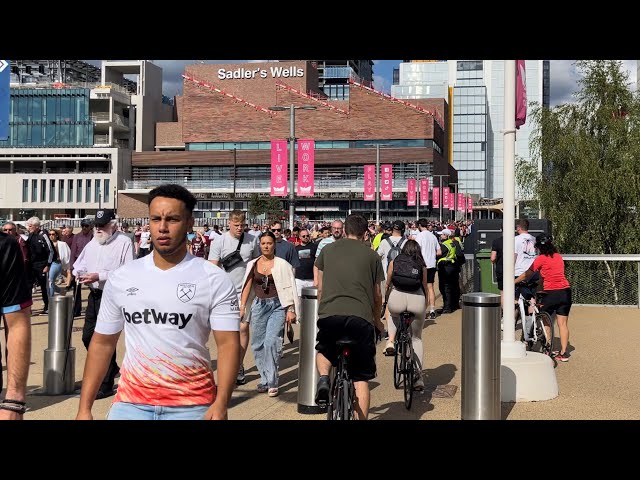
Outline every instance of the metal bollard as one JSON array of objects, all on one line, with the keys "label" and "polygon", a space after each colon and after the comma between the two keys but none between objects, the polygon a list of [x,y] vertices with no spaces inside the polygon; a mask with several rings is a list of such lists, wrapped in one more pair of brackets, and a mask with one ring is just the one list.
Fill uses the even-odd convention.
[{"label": "metal bollard", "polygon": [[317,414],[322,413],[327,410],[316,405],[315,398],[319,376],[316,366],[316,350],[315,350],[317,334],[318,308],[317,287],[304,287],[302,290],[302,321],[300,327],[300,339],[298,381],[298,412],[304,414]]},{"label": "metal bollard", "polygon": [[501,420],[501,400],[500,389],[501,373],[500,296],[495,294],[482,292],[476,292],[462,295],[462,302],[463,307],[462,316],[462,331],[461,418],[465,420]]},{"label": "metal bollard", "polygon": [[44,352],[44,365],[42,394],[53,395],[70,394],[74,392],[75,382],[75,348],[71,347],[69,334],[73,321],[73,309],[74,295],[55,295],[49,299],[48,334],[48,347]]}]

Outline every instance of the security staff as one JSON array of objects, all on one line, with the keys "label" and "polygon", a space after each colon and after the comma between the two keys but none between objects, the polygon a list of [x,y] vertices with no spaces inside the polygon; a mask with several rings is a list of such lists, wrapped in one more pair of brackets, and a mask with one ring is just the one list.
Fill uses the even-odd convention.
[{"label": "security staff", "polygon": [[446,228],[436,233],[440,236],[442,256],[437,261],[439,280],[439,287],[443,300],[443,307],[442,314],[446,314],[451,313],[459,308],[459,298],[460,294],[459,283],[459,270],[456,264],[456,250],[459,244],[453,240],[453,232]]},{"label": "security staff", "polygon": [[[90,289],[82,338],[83,343],[88,350],[94,331],[100,307],[103,290],[110,273],[126,263],[133,261],[133,245],[130,239],[121,232],[117,231],[117,224],[113,210],[100,209],[96,212],[95,223],[95,232],[93,238],[82,251],[73,266],[73,275],[81,284],[88,285]],[[96,395],[96,399],[108,397],[113,393],[114,380],[119,371],[116,361],[116,354],[114,350],[108,370]]]}]

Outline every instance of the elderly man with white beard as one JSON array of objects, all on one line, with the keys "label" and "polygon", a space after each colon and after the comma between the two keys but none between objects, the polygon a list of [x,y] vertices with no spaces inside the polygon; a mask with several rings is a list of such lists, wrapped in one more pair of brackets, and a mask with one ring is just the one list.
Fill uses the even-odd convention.
[{"label": "elderly man with white beard", "polygon": [[[95,221],[95,230],[93,238],[82,251],[73,266],[73,274],[78,282],[89,286],[90,290],[86,312],[82,338],[83,343],[88,350],[94,331],[100,307],[103,289],[110,273],[114,271],[121,266],[133,260],[133,245],[130,239],[124,234],[118,231],[114,211],[107,209],[101,209],[96,212]],[[104,398],[113,394],[114,380],[119,371],[116,361],[116,352],[114,351],[108,370],[98,391],[96,399]],[[135,294],[135,286],[131,294]]]}]

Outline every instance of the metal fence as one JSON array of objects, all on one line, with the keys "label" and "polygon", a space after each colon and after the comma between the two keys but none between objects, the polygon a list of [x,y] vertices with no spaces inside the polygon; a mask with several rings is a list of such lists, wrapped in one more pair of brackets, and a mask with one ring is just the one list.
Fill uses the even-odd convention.
[{"label": "metal fence", "polygon": [[[573,304],[583,306],[640,307],[640,255],[592,255],[562,254],[565,264],[565,274],[571,286]],[[476,264],[473,254],[466,254],[466,262],[461,271],[460,282],[462,293],[474,292],[474,279]]]}]

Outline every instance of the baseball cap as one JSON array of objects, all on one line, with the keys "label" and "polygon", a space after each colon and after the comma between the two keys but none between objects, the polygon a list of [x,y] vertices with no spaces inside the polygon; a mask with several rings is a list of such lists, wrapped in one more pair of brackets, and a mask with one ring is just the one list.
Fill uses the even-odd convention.
[{"label": "baseball cap", "polygon": [[110,222],[111,220],[115,219],[115,214],[113,210],[109,209],[100,209],[96,211],[95,222],[95,226],[104,226]]},{"label": "baseball cap", "polygon": [[435,232],[439,235],[443,235],[450,236],[454,233],[450,230],[451,229],[445,228],[443,230]]},{"label": "baseball cap", "polygon": [[81,220],[81,226],[92,226],[93,224],[91,220],[87,218],[85,218]]},{"label": "baseball cap", "polygon": [[398,231],[403,231],[405,230],[405,226],[404,222],[397,220],[395,221],[394,221],[392,225],[393,229],[400,230]]},{"label": "baseball cap", "polygon": [[392,225],[389,223],[384,223],[382,224],[383,230],[388,230],[392,229]]}]

